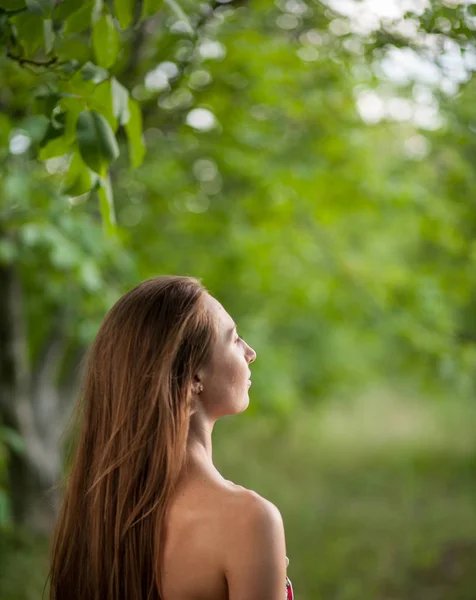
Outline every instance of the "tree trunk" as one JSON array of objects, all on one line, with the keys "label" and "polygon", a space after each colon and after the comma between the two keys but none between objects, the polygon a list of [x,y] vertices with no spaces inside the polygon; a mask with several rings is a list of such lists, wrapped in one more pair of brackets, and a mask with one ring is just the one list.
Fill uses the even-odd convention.
[{"label": "tree trunk", "polygon": [[48,533],[53,527],[59,505],[59,488],[53,489],[61,477],[61,451],[59,441],[74,398],[79,380],[79,373],[75,373],[65,398],[66,388],[61,388],[58,382],[58,371],[64,357],[65,342],[64,323],[60,317],[49,338],[45,343],[34,369],[29,365],[27,324],[21,283],[16,265],[0,265],[0,418],[5,426],[21,436],[24,442],[23,451],[12,447],[8,447],[8,470],[10,495],[14,522],[36,533]]}]

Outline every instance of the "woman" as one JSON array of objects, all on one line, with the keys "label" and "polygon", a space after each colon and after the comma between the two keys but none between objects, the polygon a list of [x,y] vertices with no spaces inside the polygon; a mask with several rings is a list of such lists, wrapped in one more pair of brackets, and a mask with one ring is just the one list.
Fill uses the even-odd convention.
[{"label": "woman", "polygon": [[212,432],[215,421],[222,416],[241,413],[249,406],[250,364],[257,358],[253,349],[237,334],[235,324],[221,305],[193,278],[168,276],[148,279],[124,295],[109,311],[89,352],[82,389],[80,436],[53,542],[51,570],[50,600],[281,600],[292,597],[291,585],[286,576],[286,555],[283,523],[278,508],[257,494],[222,478],[212,462]]}]

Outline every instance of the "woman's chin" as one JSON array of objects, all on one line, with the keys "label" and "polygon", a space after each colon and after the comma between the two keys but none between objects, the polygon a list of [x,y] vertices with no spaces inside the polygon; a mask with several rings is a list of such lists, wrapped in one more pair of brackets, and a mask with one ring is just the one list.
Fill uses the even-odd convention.
[{"label": "woman's chin", "polygon": [[250,400],[247,392],[245,392],[243,399],[239,406],[237,412],[237,414],[244,412],[248,407],[250,403]]}]

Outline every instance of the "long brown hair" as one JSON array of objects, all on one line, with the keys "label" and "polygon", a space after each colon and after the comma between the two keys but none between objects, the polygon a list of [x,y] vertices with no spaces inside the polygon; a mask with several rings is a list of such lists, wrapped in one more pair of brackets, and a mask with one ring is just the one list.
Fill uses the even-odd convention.
[{"label": "long brown hair", "polygon": [[53,540],[50,576],[50,600],[160,600],[160,567],[163,529],[168,503],[185,462],[192,397],[191,386],[194,374],[208,360],[214,337],[214,328],[204,304],[206,291],[195,278],[167,276],[146,280],[120,298],[107,314],[88,353],[77,417],[81,423],[79,438]]}]

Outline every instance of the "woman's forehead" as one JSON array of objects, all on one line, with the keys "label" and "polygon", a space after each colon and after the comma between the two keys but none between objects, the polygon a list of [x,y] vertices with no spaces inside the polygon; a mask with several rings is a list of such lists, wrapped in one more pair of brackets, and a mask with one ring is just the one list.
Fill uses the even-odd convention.
[{"label": "woman's forehead", "polygon": [[214,320],[220,329],[228,330],[234,327],[234,321],[219,301],[209,294],[207,297],[207,307],[213,317]]}]

